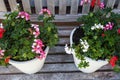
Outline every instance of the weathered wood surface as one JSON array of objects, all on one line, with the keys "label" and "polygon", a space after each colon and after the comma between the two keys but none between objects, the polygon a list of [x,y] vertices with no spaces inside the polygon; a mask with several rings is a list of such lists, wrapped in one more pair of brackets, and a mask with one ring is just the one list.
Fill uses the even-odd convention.
[{"label": "weathered wood surface", "polygon": [[78,10],[79,0],[71,0],[71,9],[70,14],[75,15],[77,15],[78,14]]},{"label": "weathered wood surface", "polygon": [[22,3],[24,11],[31,13],[30,0],[22,0]]},{"label": "weathered wood surface", "polygon": [[55,0],[47,0],[47,6],[49,10],[50,10],[53,15],[55,14]]},{"label": "weathered wood surface", "polygon": [[[65,26],[61,25],[62,26],[57,26],[60,39],[58,43],[55,47],[50,48],[49,52],[44,65],[43,67],[38,73],[30,75],[24,74],[20,71],[18,70],[14,67],[10,65],[8,68],[1,66],[0,67],[0,80],[120,80],[120,73],[114,73],[111,66],[109,65],[107,65],[103,67],[97,71],[93,73],[89,74],[82,73],[82,72],[78,70],[74,64],[74,63],[72,55],[69,55],[65,53],[64,46],[65,44],[69,44],[69,37],[72,30],[77,25],[74,25],[73,21],[77,21],[76,20],[78,17],[88,13],[90,10],[90,4],[84,4],[81,11],[82,11],[82,13],[78,13],[78,6],[80,6],[79,3],[80,0],[33,0],[35,4],[35,14],[31,14],[31,21],[36,22],[37,20],[37,16],[39,15],[35,15],[39,13],[39,9],[46,7],[51,10],[52,13],[55,14],[55,23],[56,22],[68,22],[69,26]],[[32,13],[30,4],[30,0],[19,0],[22,1],[22,5],[24,10],[29,12]],[[3,18],[4,12],[7,12],[6,5],[5,7],[4,0],[0,0],[1,1],[0,6],[0,11],[3,11],[1,12],[0,13],[0,18]],[[115,4],[116,0],[107,0],[106,4],[108,5],[105,5],[113,8]],[[17,0],[8,0],[11,10],[13,10]],[[68,6],[72,7],[69,10],[70,14],[66,14],[67,5]],[[55,8],[57,5],[60,13],[56,14],[55,13]],[[120,13],[119,8],[120,10],[120,2],[119,0],[119,5],[117,6],[118,10],[115,11],[119,13]],[[30,67],[28,68],[33,68],[31,67]],[[71,23],[72,20],[72,25]],[[32,7],[34,7],[33,5]]]},{"label": "weathered wood surface", "polygon": [[62,15],[66,15],[66,0],[60,0],[59,3],[59,14]]},{"label": "weathered wood surface", "polygon": [[16,0],[8,0],[11,10],[12,11],[13,11],[17,9],[17,4]]},{"label": "weathered wood surface", "polygon": [[83,4],[82,13],[83,14],[87,14],[90,10],[90,3],[85,3],[87,4]]},{"label": "weathered wood surface", "polygon": [[42,8],[42,0],[34,0],[35,6],[35,10],[37,14],[39,13]]},{"label": "weathered wood surface", "polygon": [[[37,18],[38,15],[37,15],[42,8],[48,8],[52,13],[53,14],[55,15],[55,21],[58,22],[65,22],[76,21],[76,17],[77,19],[79,15],[80,16],[87,14],[91,10],[90,3],[84,4],[82,7],[80,4],[80,0],[11,0],[7,0],[8,2],[9,3],[3,3],[7,1],[1,0],[0,7],[0,19],[2,19],[4,14],[4,12],[8,12],[9,11],[8,9],[9,7],[12,12],[15,8],[16,8],[17,4],[18,1],[21,2],[22,6],[20,5],[22,8],[23,6],[23,10],[28,12],[31,13],[32,17],[31,20],[34,21],[38,21]],[[120,1],[116,0],[105,0],[105,5],[106,7],[110,7],[114,8],[114,6],[116,6],[118,11],[120,8]],[[94,11],[99,8],[96,5],[93,11]],[[78,12],[81,11],[83,12]],[[32,8],[32,12],[31,10]],[[31,1],[33,2],[30,2]],[[6,5],[7,4],[7,7]]]},{"label": "weathered wood surface", "polygon": [[[60,39],[59,43],[54,47],[50,49],[50,50],[46,59],[45,63],[43,67],[40,71],[35,74],[28,75],[21,72],[11,65],[6,68],[7,67],[0,66],[0,80],[120,80],[120,73],[115,73],[112,71],[112,67],[109,65],[104,66],[97,71],[93,73],[88,74],[84,73],[83,73],[77,69],[77,68],[74,63],[73,56],[71,55],[66,54],[64,50],[64,45],[65,43],[69,44],[69,37],[70,33],[74,27],[77,27],[75,26],[57,26]],[[31,68],[33,67],[28,67]]]},{"label": "weathered wood surface", "polygon": [[105,7],[109,7],[113,8],[116,1],[117,0],[108,0],[107,2],[107,6]]},{"label": "weathered wood surface", "polygon": [[4,3],[4,0],[0,0],[0,6],[1,4],[0,11],[6,12],[7,11],[6,7]]}]

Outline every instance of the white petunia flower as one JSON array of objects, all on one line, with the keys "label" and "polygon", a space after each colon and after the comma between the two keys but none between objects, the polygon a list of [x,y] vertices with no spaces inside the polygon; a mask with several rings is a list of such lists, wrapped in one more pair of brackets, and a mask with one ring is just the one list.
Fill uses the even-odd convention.
[{"label": "white petunia flower", "polygon": [[84,42],[81,38],[80,41],[81,44],[83,46],[81,47],[83,52],[87,52],[89,47],[89,45],[87,41],[85,39]]}]

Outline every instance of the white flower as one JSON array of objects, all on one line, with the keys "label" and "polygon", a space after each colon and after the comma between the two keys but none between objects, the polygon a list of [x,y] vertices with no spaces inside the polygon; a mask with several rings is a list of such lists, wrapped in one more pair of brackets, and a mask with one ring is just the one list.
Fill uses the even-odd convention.
[{"label": "white flower", "polygon": [[72,52],[71,47],[70,49],[66,43],[65,47],[65,51],[67,54],[71,54]]},{"label": "white flower", "polygon": [[91,27],[91,30],[100,29],[104,29],[103,24],[102,26],[100,22],[99,24],[93,24],[95,25]]},{"label": "white flower", "polygon": [[89,47],[89,45],[87,41],[85,39],[84,42],[81,38],[80,41],[81,44],[83,46],[81,47],[83,52],[87,52]]}]

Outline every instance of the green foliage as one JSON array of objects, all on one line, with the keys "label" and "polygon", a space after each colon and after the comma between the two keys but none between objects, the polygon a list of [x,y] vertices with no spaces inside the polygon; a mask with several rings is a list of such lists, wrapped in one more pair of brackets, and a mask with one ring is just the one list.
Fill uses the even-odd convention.
[{"label": "green foliage", "polygon": [[[89,47],[87,51],[85,52],[81,51],[84,49],[82,49],[83,45],[81,43],[77,45],[76,45],[73,47],[75,50],[77,58],[81,60],[81,64],[80,62],[79,67],[85,67],[89,66],[89,63],[85,61],[84,56],[89,57],[95,60],[103,59],[101,60],[107,59],[111,59],[112,56],[118,56],[118,58],[120,58],[120,32],[119,34],[118,29],[120,29],[119,18],[120,20],[120,15],[113,12],[111,8],[106,8],[102,10],[101,9],[97,10],[99,11],[93,12],[88,13],[88,15],[84,15],[84,16],[77,18],[78,22],[83,22],[84,25],[80,27],[82,28],[84,33],[84,37],[81,38],[82,40],[86,40],[89,45]],[[99,29],[98,28],[93,30],[90,28],[96,24],[100,24],[99,23],[103,25],[104,28],[107,23],[108,25],[108,22],[110,22],[114,24],[112,29],[111,30]],[[117,63],[115,64],[120,66],[120,59],[118,59]],[[102,35],[103,33],[104,35],[104,36]]]},{"label": "green foliage", "polygon": [[40,37],[44,43],[46,43],[47,46],[51,46],[51,47],[57,43],[58,41],[58,35],[56,34],[58,34],[56,26],[53,24],[54,23],[50,21],[54,20],[54,16],[51,15],[51,16],[46,15],[48,16],[44,15],[39,15],[38,20],[43,20],[44,26],[42,26],[40,27],[40,31],[42,35],[40,35]]}]

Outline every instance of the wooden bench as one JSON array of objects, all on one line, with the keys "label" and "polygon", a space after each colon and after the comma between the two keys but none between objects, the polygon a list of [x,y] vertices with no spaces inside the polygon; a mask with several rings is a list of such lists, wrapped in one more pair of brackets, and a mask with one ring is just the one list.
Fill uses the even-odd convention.
[{"label": "wooden bench", "polygon": [[[58,43],[55,47],[51,48],[47,57],[45,64],[42,69],[42,70],[35,74],[30,75],[24,74],[12,66],[8,66],[8,68],[1,66],[0,67],[0,80],[120,80],[120,73],[114,73],[110,65],[107,65],[103,67],[94,73],[88,74],[83,73],[76,68],[74,64],[72,55],[67,55],[64,50],[64,46],[65,44],[69,44],[69,36],[73,28],[79,25],[81,23],[77,23],[76,20],[78,17],[86,14],[90,11],[94,11],[99,8],[96,5],[94,9],[90,7],[90,4],[84,4],[83,7],[79,5],[80,1],[81,0],[31,0],[32,2],[29,0],[0,0],[0,19],[4,19],[3,15],[6,13],[7,13],[14,10],[16,6],[17,2],[19,2],[23,9],[23,10],[27,11],[32,14],[30,15],[32,16],[31,20],[33,23],[37,23],[41,24],[41,23],[37,21],[37,16],[41,8],[48,8],[55,16],[55,21],[54,21],[57,26],[60,39]],[[120,13],[120,0],[105,0],[106,6],[106,7],[110,7],[114,8],[114,11],[118,13]],[[34,2],[34,4],[32,3]]]}]

